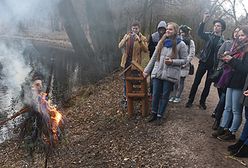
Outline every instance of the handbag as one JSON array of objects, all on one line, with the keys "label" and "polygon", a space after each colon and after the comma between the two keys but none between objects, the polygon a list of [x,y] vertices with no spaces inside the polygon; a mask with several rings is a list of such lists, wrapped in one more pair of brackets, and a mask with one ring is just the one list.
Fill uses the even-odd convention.
[{"label": "handbag", "polygon": [[209,77],[212,82],[217,83],[222,75],[223,73],[223,67],[220,67],[218,68],[214,71],[212,75],[209,76],[211,77]]},{"label": "handbag", "polygon": [[223,72],[217,84],[217,85],[219,88],[223,88],[227,87],[227,86],[229,83],[232,76],[233,72],[232,68],[228,65],[225,65],[224,68]]},{"label": "handbag", "polygon": [[194,73],[194,65],[190,63],[189,64],[189,75],[193,75]]}]

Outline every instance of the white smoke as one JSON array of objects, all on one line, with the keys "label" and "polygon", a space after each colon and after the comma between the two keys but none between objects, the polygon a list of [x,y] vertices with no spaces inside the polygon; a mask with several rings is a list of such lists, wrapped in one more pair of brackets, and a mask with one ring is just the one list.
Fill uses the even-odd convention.
[{"label": "white smoke", "polygon": [[[32,69],[28,62],[24,57],[23,52],[30,43],[19,38],[17,41],[15,34],[19,35],[20,31],[20,26],[32,27],[32,24],[34,24],[39,28],[40,26],[42,31],[42,28],[45,24],[50,22],[50,18],[54,11],[57,7],[59,0],[0,0],[0,113],[7,113],[8,116],[10,116],[18,110],[11,108],[12,100],[19,97],[23,88],[22,87],[30,73]],[[9,123],[0,129],[0,143],[11,136],[9,129],[13,127],[13,124]],[[1,92],[1,87],[5,87],[8,89]],[[28,102],[28,99],[23,101]],[[32,31],[36,29],[30,29]],[[29,88],[29,86],[23,89]],[[24,33],[22,36],[26,34]]]},{"label": "white smoke", "polygon": [[0,3],[0,30],[13,34],[17,32],[19,28],[20,24],[30,24],[31,22],[38,23],[40,22],[42,28],[42,24],[41,22],[47,21],[48,23],[50,17],[56,9],[58,4],[60,0],[1,0]]},{"label": "white smoke", "polygon": [[0,51],[1,49],[0,58],[0,62],[2,65],[2,75],[3,75],[2,79],[2,83],[3,85],[8,87],[8,89],[12,94],[12,95],[20,93],[21,89],[21,85],[25,82],[25,79],[28,75],[31,70],[31,67],[25,64],[25,62],[24,58],[22,54],[24,49],[23,48],[19,48],[17,49],[10,46],[6,46],[6,44],[4,43],[0,43]]}]

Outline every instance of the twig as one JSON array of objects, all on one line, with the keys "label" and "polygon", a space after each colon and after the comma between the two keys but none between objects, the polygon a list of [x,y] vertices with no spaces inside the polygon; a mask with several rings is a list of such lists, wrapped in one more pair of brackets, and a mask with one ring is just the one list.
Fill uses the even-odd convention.
[{"label": "twig", "polygon": [[29,107],[25,107],[23,108],[18,112],[11,116],[11,117],[4,120],[0,122],[0,126],[5,124],[7,122],[11,120],[24,113],[28,112],[30,108]]},{"label": "twig", "polygon": [[247,167],[246,161],[245,163],[243,160],[238,159],[238,158],[231,155],[228,155],[224,157],[227,159],[231,159],[234,160],[238,162],[245,167]]}]

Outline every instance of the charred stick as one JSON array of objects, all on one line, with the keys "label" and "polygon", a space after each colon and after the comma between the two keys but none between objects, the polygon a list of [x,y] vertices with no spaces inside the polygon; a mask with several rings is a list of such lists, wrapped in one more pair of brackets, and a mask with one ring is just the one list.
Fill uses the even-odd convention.
[{"label": "charred stick", "polygon": [[7,122],[15,118],[24,113],[28,112],[30,108],[29,107],[25,107],[23,108],[18,112],[13,115],[9,118],[6,119],[2,121],[0,121],[0,126],[3,125]]}]

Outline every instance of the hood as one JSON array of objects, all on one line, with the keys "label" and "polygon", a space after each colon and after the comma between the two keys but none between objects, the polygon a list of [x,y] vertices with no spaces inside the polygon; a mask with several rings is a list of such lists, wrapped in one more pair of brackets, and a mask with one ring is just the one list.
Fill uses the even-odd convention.
[{"label": "hood", "polygon": [[165,21],[160,21],[157,27],[157,31],[160,27],[162,27],[166,29],[166,25],[167,26]]}]

